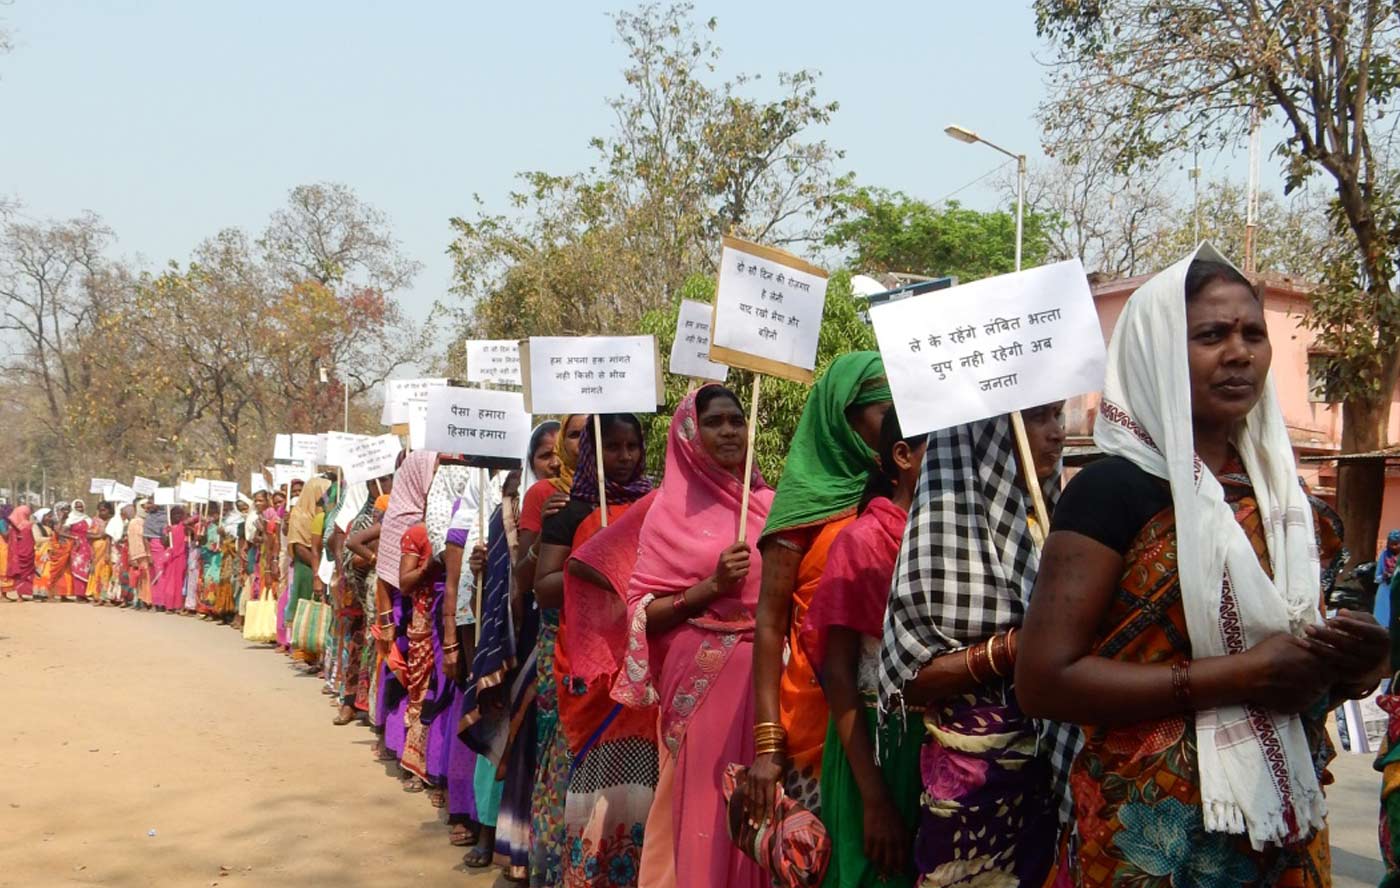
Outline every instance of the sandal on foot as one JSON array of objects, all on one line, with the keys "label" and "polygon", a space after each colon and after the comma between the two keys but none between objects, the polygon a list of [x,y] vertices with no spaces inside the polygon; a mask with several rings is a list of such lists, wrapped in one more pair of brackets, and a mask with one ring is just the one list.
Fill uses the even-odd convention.
[{"label": "sandal on foot", "polygon": [[476,846],[480,839],[480,828],[473,830],[467,823],[458,823],[453,826],[450,836],[450,842],[453,846],[462,847]]},{"label": "sandal on foot", "polygon": [[428,799],[434,808],[444,808],[447,802],[445,789],[439,787],[427,787],[426,790]]},{"label": "sandal on foot", "polygon": [[462,862],[467,868],[476,869],[482,869],[488,867],[492,864],[492,855],[490,851],[483,847],[474,847],[465,854]]},{"label": "sandal on foot", "polygon": [[403,791],[409,793],[422,793],[427,788],[422,779],[414,775],[404,780],[402,786]]},{"label": "sandal on foot", "polygon": [[341,711],[333,721],[333,724],[337,726],[341,726],[349,724],[357,718],[357,714],[352,709],[349,715],[346,715],[343,710],[344,706]]}]

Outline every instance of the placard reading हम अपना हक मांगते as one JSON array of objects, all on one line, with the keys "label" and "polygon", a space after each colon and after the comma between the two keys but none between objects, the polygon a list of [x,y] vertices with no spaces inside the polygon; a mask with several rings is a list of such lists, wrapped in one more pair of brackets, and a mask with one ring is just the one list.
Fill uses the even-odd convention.
[{"label": "placard reading \u0939\u092e \u0905\u092a\u0928\u093e \u0939\u0915 \u092e\u093e\u0902\u0917\u0924\u0947", "polygon": [[828,278],[824,270],[780,250],[727,237],[723,238],[709,359],[752,371],[806,383],[813,381]]},{"label": "placard reading \u0939\u092e \u0905\u092a\u0928\u093e \u0939\u0915 \u092e\u093e\u0902\u0917\u0924\u0947", "polygon": [[512,340],[470,340],[465,343],[467,360],[466,377],[467,382],[518,386],[522,384],[519,344]]},{"label": "placard reading \u0939\u092e \u0905\u092a\u0928\u093e \u0939\u0915 \u092e\u093e\u0902\u0917\u0924\u0947", "polygon": [[904,434],[917,435],[1101,390],[1106,358],[1103,333],[1082,266],[1077,259],[969,283],[874,307],[869,311]]},{"label": "placard reading \u0939\u092e \u0905\u092a\u0928\u093e \u0939\u0915 \u092e\u093e\u0902\u0917\u0924\u0947", "polygon": [[657,410],[658,384],[655,338],[647,336],[531,337],[528,344],[527,410],[535,414],[596,413],[649,413]]},{"label": "placard reading \u0939\u092e \u0905\u092a\u0928\u093e \u0939\u0915 \u092e\u093e\u0902\u0917\u0924\u0947", "polygon": [[677,327],[669,358],[668,369],[670,373],[696,379],[724,382],[727,378],[729,367],[709,359],[710,345],[710,333],[713,317],[713,305],[692,300],[682,300],[678,314]]}]

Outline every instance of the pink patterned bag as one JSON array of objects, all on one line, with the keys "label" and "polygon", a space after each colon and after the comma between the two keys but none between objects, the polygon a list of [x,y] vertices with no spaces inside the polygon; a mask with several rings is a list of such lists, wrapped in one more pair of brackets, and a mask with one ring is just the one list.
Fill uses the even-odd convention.
[{"label": "pink patterned bag", "polygon": [[782,785],[775,786],[775,818],[769,825],[755,829],[749,823],[741,806],[732,802],[736,784],[746,769],[737,763],[727,764],[722,780],[722,788],[727,807],[729,836],[742,852],[754,860],[772,879],[774,885],[789,888],[820,885],[830,860],[831,843],[825,827],[816,816],[785,795]]}]

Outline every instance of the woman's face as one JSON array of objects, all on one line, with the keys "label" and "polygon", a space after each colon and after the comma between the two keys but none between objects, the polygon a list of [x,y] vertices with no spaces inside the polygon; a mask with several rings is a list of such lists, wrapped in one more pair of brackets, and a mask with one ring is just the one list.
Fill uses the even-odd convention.
[{"label": "woman's face", "polygon": [[299,497],[304,487],[304,482],[300,481],[292,481],[290,487],[290,492],[292,497]]},{"label": "woman's face", "polygon": [[1197,426],[1228,428],[1242,421],[1259,399],[1271,363],[1272,351],[1262,306],[1251,290],[1242,284],[1217,280],[1209,282],[1186,306],[1189,367],[1193,421]]},{"label": "woman's face", "polygon": [[[556,444],[559,432],[555,431],[542,434],[537,446],[531,456],[531,468],[534,475],[537,479],[552,479],[558,476],[561,466],[559,458],[555,451]],[[577,444],[575,444],[575,454],[577,449]]]},{"label": "woman's face", "polygon": [[1065,441],[1064,401],[1057,401],[1026,410],[1022,414],[1038,478],[1043,481],[1053,476],[1061,460]]},{"label": "woman's face", "polygon": [[114,512],[111,503],[104,502],[99,504],[98,509],[98,517],[106,522],[113,517]]},{"label": "woman's face", "polygon": [[266,495],[264,492],[260,492],[253,495],[254,507],[260,512],[266,509],[268,505],[268,500]]},{"label": "woman's face", "polygon": [[637,430],[627,422],[618,422],[605,432],[603,438],[603,462],[604,474],[607,480],[616,483],[625,483],[633,477],[642,456],[642,442]]},{"label": "woman's face", "polygon": [[712,398],[697,418],[702,447],[723,469],[736,472],[741,471],[745,461],[747,438],[747,423],[742,408],[726,395]]},{"label": "woman's face", "polygon": [[589,420],[589,416],[577,415],[571,418],[562,431],[565,436],[564,449],[572,461],[577,461],[579,450],[579,444],[583,430]]},{"label": "woman's face", "polygon": [[886,400],[865,405],[848,407],[845,412],[847,421],[863,441],[873,450],[879,449],[880,443],[880,431],[885,416],[893,402]]},{"label": "woman's face", "polygon": [[285,495],[280,492],[274,495],[273,500],[274,506],[278,509],[282,509],[286,501]]}]

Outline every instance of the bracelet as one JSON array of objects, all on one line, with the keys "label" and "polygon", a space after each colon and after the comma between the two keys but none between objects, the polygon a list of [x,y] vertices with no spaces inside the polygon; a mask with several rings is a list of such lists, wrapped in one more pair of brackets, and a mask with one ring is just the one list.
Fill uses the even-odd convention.
[{"label": "bracelet", "polygon": [[672,596],[671,603],[673,610],[678,613],[682,611],[682,608],[687,607],[688,603],[685,596],[685,590],[680,593]]},{"label": "bracelet", "polygon": [[998,637],[994,635],[987,640],[984,651],[987,664],[995,677],[1000,678],[1005,678],[1005,674],[998,669],[993,652],[993,645]]},{"label": "bracelet", "polygon": [[785,728],[778,722],[760,722],[754,726],[755,754],[785,753],[787,734]]},{"label": "bracelet", "polygon": [[460,646],[459,644],[454,644],[450,645],[445,645],[442,649],[444,653],[451,651],[459,650]]},{"label": "bracelet", "polygon": [[1194,709],[1191,692],[1189,671],[1191,664],[1190,660],[1174,662],[1172,668],[1172,687],[1174,699],[1185,709],[1189,711]]},{"label": "bracelet", "polygon": [[965,666],[970,676],[976,684],[983,684],[987,681],[983,676],[979,675],[973,663],[973,657],[974,647],[968,647],[964,649],[964,656]]}]

